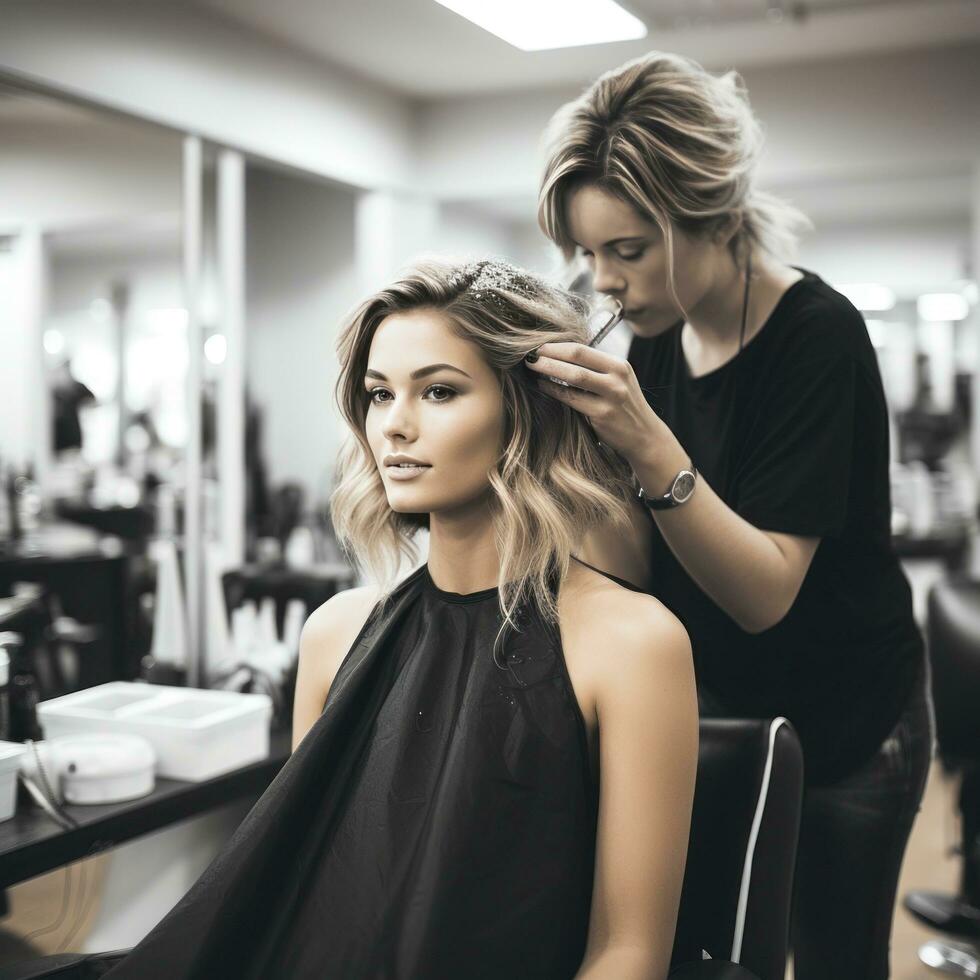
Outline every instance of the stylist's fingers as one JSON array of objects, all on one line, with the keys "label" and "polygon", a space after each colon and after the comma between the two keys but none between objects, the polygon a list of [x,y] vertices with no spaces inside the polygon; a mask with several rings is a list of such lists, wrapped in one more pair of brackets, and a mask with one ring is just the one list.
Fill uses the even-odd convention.
[{"label": "stylist's fingers", "polygon": [[530,369],[544,375],[558,378],[583,389],[612,394],[612,390],[605,387],[604,382],[619,380],[625,382],[632,369],[624,359],[588,347],[582,344],[569,342],[554,342],[544,344],[533,353],[526,362]]},{"label": "stylist's fingers", "polygon": [[599,395],[580,388],[573,388],[558,384],[546,378],[541,378],[538,383],[542,391],[557,400],[586,415],[591,422],[593,416],[602,414],[605,403]]},{"label": "stylist's fingers", "polygon": [[[540,360],[529,366],[541,376],[538,380],[556,379],[570,386],[597,396],[602,390],[602,376],[587,369],[569,365],[565,362],[541,356]],[[563,387],[551,383],[550,387]]]},{"label": "stylist's fingers", "polygon": [[566,342],[541,344],[527,363],[530,368],[542,372],[541,362],[546,360],[552,362],[556,361],[610,378],[624,378],[633,370],[623,358],[580,344]]},{"label": "stylist's fingers", "polygon": [[536,350],[539,356],[561,361],[584,367],[599,373],[618,373],[626,363],[623,359],[609,353],[574,342],[550,342],[544,344]]}]

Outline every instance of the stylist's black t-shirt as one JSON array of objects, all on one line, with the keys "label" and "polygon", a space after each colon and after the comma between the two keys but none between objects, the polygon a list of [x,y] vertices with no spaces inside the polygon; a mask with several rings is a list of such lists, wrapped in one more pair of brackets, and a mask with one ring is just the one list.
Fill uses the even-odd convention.
[{"label": "stylist's black t-shirt", "polygon": [[910,590],[891,547],[888,430],[885,401],[876,359],[862,317],[846,299],[810,272],[782,296],[767,322],[737,357],[702,377],[691,377],[680,345],[681,323],[654,339],[634,338],[628,357],[649,402],[687,450],[702,477],[729,506],[758,529],[822,538],[794,605],[780,623],[758,635],[747,634],[693,582],[654,527],[654,593],[683,620],[693,641],[699,689],[720,712],[744,716],[785,716],[795,725],[803,744],[808,783],[835,782],[870,758],[894,725],[922,668],[923,646],[912,615]]}]

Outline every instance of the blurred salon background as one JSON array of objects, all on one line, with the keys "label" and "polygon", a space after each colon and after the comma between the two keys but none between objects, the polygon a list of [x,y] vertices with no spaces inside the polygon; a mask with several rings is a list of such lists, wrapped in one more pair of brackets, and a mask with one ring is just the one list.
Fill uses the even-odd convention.
[{"label": "blurred salon background", "polygon": [[[278,725],[287,724],[299,626],[305,613],[357,578],[338,549],[325,508],[342,434],[333,399],[335,340],[344,313],[419,253],[502,257],[545,274],[562,274],[559,257],[536,226],[535,207],[542,133],[551,114],[603,71],[653,48],[689,55],[713,70],[738,69],[768,134],[762,183],[806,211],[813,223],[797,258],[846,294],[863,313],[879,358],[892,420],[893,539],[913,585],[917,616],[926,630],[930,588],[952,576],[979,577],[978,486],[980,459],[980,4],[972,0],[631,0],[619,38],[525,12],[509,42],[433,0],[202,0],[165,4],[128,0],[1,0],[0,5],[0,626],[10,663],[8,739],[30,738],[30,705],[104,683],[137,679],[271,693]],[[10,885],[1,928],[11,941],[53,953],[74,925],[69,948],[110,949],[99,908],[110,885],[93,870],[88,897],[55,929],[40,929],[63,896],[64,869]],[[902,888],[957,889],[955,779],[937,763],[909,852]],[[928,932],[899,911],[892,954],[896,978],[927,976],[915,953]]]}]

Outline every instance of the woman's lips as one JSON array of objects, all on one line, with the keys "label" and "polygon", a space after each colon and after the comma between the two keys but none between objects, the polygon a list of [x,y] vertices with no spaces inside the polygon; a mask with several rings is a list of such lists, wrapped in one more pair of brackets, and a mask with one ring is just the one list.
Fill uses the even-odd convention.
[{"label": "woman's lips", "polygon": [[397,481],[404,481],[414,479],[432,467],[428,465],[389,465],[384,468],[390,478]]}]

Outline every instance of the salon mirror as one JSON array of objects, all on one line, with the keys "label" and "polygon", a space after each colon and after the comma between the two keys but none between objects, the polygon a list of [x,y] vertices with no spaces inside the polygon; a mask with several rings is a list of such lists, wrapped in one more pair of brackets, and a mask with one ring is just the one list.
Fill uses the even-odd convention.
[{"label": "salon mirror", "polygon": [[[0,597],[9,597],[20,582],[41,588],[43,627],[37,635],[36,678],[40,697],[134,675],[147,638],[139,621],[139,563],[154,532],[175,533],[187,440],[187,340],[181,264],[181,137],[164,129],[5,83],[0,88],[0,423]],[[161,518],[160,499],[170,500]]]},{"label": "salon mirror", "polygon": [[9,465],[33,465],[44,493],[52,498],[73,497],[107,505],[133,506],[146,495],[140,483],[148,476],[171,479],[187,435],[182,393],[187,359],[180,262],[180,139],[167,131],[6,85],[0,89],[0,218],[4,239],[4,315],[10,329],[3,332],[6,421],[0,429],[0,456]]}]

